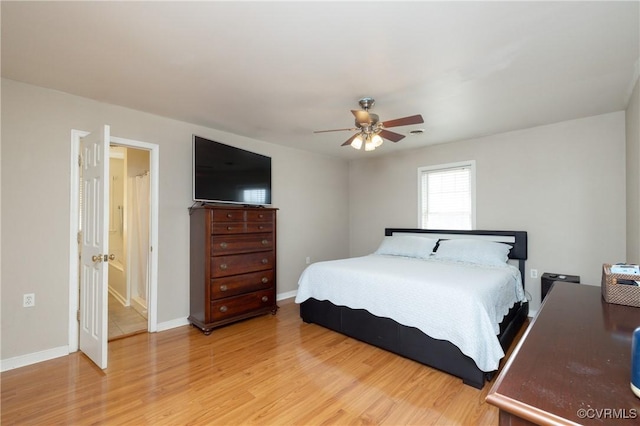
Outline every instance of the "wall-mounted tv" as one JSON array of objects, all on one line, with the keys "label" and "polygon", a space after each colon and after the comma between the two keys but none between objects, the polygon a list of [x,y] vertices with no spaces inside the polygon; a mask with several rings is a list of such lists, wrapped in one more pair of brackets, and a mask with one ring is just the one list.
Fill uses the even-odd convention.
[{"label": "wall-mounted tv", "polygon": [[210,203],[232,203],[248,205],[271,205],[271,158],[266,156],[193,135],[193,186],[193,200]]}]

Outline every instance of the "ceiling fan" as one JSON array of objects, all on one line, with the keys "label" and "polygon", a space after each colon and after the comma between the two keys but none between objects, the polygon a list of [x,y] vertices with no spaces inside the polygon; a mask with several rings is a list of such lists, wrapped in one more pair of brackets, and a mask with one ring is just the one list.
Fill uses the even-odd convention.
[{"label": "ceiling fan", "polygon": [[355,117],[355,128],[350,128],[314,131],[314,133],[319,133],[339,131],[358,131],[341,145],[344,146],[350,145],[356,149],[361,149],[364,144],[365,151],[371,151],[383,144],[383,138],[393,142],[397,142],[404,138],[404,135],[387,130],[385,128],[402,126],[423,123],[424,121],[421,115],[416,115],[380,122],[378,114],[370,113],[369,109],[374,106],[375,100],[369,97],[364,97],[358,101],[363,110],[350,110]]}]

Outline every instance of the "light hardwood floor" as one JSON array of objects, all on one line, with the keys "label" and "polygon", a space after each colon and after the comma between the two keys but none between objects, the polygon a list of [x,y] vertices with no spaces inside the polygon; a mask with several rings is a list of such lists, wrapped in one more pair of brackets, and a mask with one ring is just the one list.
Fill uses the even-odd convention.
[{"label": "light hardwood floor", "polygon": [[2,425],[25,424],[180,425],[184,424],[335,425],[339,424],[498,425],[498,410],[484,401],[491,382],[481,391],[465,385],[459,379],[312,324],[303,324],[298,315],[298,306],[289,300],[281,302],[278,314],[258,317],[215,330],[208,336],[189,326],[152,334],[144,333],[109,343],[109,368],[102,372],[80,353],[1,373],[1,421]]}]

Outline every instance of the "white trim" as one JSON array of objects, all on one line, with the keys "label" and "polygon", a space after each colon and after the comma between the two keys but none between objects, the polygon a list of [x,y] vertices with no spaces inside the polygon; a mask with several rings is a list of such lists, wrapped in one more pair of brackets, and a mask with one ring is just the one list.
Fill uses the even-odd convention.
[{"label": "white trim", "polygon": [[70,285],[69,288],[69,339],[68,352],[74,352],[78,350],[79,342],[77,315],[79,308],[79,288],[78,284],[79,278],[78,272],[79,264],[79,254],[77,237],[79,226],[77,214],[79,210],[78,202],[79,200],[79,171],[80,139],[88,135],[90,132],[72,129],[71,134],[70,189],[70,245],[69,268]]},{"label": "white trim", "polygon": [[[78,267],[79,267],[77,234],[79,227],[78,221],[79,173],[78,158],[80,154],[80,138],[87,136],[91,132],[71,129],[70,193],[70,219],[69,294],[69,343],[67,353],[75,352],[79,349],[77,314],[79,308]],[[150,254],[149,298],[148,303],[148,332],[158,332],[157,315],[157,290],[158,268],[158,224],[159,196],[159,145],[112,136],[109,142],[124,146],[149,150],[150,156],[150,244],[153,249]]]},{"label": "white trim", "polygon": [[288,292],[282,293],[277,294],[276,299],[278,301],[296,297],[297,293],[297,290],[293,290]]},{"label": "white trim", "polygon": [[186,317],[182,318],[180,318],[160,323],[157,324],[157,332],[160,332],[179,327],[187,325],[190,325],[190,323]]},{"label": "white trim", "polygon": [[0,371],[2,372],[34,364],[69,355],[70,351],[68,346],[63,346],[54,348],[19,356],[0,361]]},{"label": "white trim", "polygon": [[476,160],[468,160],[466,161],[456,162],[436,165],[419,167],[417,170],[417,181],[418,201],[417,210],[418,214],[417,219],[417,227],[422,227],[421,219],[422,215],[422,200],[421,181],[422,173],[426,171],[451,169],[463,167],[470,167],[471,190],[472,204],[472,218],[471,230],[477,229],[476,224]]}]

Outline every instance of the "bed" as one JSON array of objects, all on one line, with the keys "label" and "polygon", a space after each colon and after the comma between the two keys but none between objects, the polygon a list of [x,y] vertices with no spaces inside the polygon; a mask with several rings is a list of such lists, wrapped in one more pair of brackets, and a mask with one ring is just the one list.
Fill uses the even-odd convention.
[{"label": "bed", "polygon": [[459,377],[465,384],[481,389],[497,370],[501,359],[527,317],[528,305],[523,287],[525,263],[527,256],[527,233],[523,231],[474,231],[386,228],[383,242],[375,253],[367,256],[311,264],[301,275],[296,301],[300,306],[300,316],[305,323],[314,323]]}]

